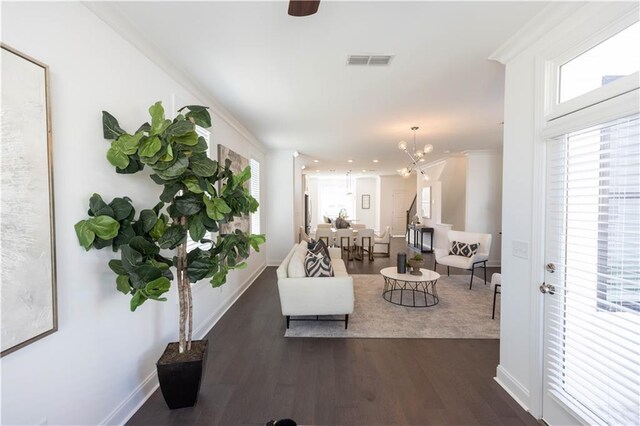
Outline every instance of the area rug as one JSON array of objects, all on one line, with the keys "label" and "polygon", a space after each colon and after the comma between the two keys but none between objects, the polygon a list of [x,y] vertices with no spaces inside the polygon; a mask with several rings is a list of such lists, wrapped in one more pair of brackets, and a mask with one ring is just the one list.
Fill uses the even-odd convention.
[{"label": "area rug", "polygon": [[355,301],[354,311],[349,318],[348,329],[344,330],[344,322],[312,321],[291,321],[290,328],[286,330],[285,337],[350,338],[478,338],[495,339],[499,338],[499,310],[496,306],[496,320],[491,319],[493,295],[489,284],[485,285],[483,279],[475,278],[473,288],[469,290],[469,275],[441,276],[437,284],[439,304],[426,308],[414,308],[395,305],[381,298],[384,281],[382,275],[352,275],[354,279]]}]

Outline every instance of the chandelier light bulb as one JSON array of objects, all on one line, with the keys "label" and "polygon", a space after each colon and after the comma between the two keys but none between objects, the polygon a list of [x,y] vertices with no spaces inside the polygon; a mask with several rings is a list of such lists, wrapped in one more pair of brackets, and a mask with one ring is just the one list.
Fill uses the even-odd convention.
[{"label": "chandelier light bulb", "polygon": [[423,151],[419,150],[414,153],[415,157],[420,158],[422,158],[424,154]]},{"label": "chandelier light bulb", "polygon": [[407,147],[407,143],[404,141],[400,141],[398,144],[398,148],[401,150],[406,151]]},{"label": "chandelier light bulb", "polygon": [[433,150],[433,145],[429,144],[426,144],[424,148],[424,153],[427,154],[431,153]]}]

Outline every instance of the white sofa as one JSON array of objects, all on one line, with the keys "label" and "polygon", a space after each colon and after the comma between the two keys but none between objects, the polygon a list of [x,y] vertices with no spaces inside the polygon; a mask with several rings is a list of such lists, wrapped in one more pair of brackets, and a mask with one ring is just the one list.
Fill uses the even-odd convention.
[{"label": "white sofa", "polygon": [[[449,267],[454,267],[471,271],[470,288],[471,290],[473,281],[475,268],[482,264],[484,271],[484,278],[485,284],[487,283],[486,274],[486,263],[489,257],[492,237],[490,234],[456,231],[450,230],[448,233],[448,249],[435,248],[434,252],[435,256],[434,267],[435,272],[438,264],[447,266],[447,273],[449,276]],[[449,249],[453,241],[456,241],[470,244],[475,243],[480,243],[476,254],[470,257],[454,255],[449,255]]]},{"label": "white sofa", "polygon": [[299,262],[301,257],[303,262],[307,247],[307,242],[303,241],[293,247],[277,270],[278,285],[282,314],[286,317],[287,329],[293,316],[345,315],[345,330],[348,325],[348,316],[353,312],[354,300],[353,278],[347,273],[345,264],[341,258],[341,248],[329,248],[331,262],[335,277],[312,277],[300,276],[299,265],[290,265],[291,262]]}]

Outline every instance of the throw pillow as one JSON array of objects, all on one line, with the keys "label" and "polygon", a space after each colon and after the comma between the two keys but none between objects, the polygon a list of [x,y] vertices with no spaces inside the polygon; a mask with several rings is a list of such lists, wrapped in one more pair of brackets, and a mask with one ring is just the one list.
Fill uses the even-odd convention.
[{"label": "throw pillow", "polygon": [[451,255],[456,255],[460,256],[471,257],[477,253],[480,243],[465,243],[461,242],[453,241],[449,253]]},{"label": "throw pillow", "polygon": [[323,240],[314,240],[312,238],[308,244],[308,250],[317,255],[318,254],[322,255],[326,257],[331,258],[329,251],[326,245]]},{"label": "throw pillow", "polygon": [[310,251],[308,251],[304,261],[305,271],[307,277],[334,277],[334,272],[331,263],[330,259],[324,256],[315,254]]},{"label": "throw pillow", "polygon": [[307,243],[303,241],[301,244],[296,245],[294,252],[290,258],[289,263],[287,269],[287,276],[290,278],[298,278],[305,277],[306,275],[304,266],[304,262],[307,250]]}]

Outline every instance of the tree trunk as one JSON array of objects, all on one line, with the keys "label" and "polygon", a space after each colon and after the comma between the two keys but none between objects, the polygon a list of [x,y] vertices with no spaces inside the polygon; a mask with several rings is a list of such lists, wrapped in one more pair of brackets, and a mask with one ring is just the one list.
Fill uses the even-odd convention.
[{"label": "tree trunk", "polygon": [[[181,244],[177,248],[177,273],[178,287],[179,309],[179,353],[183,353],[187,349],[186,328],[185,326],[188,313],[187,298],[185,290],[184,277],[187,276],[186,271],[187,266],[186,251],[186,242]],[[177,222],[184,226],[185,218],[181,217]]]}]

